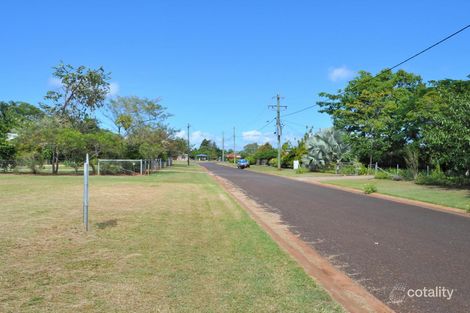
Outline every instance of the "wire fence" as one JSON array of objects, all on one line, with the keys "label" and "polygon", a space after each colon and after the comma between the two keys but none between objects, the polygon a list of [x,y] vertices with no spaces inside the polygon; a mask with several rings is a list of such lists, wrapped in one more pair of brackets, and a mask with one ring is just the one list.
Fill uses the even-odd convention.
[{"label": "wire fence", "polygon": [[[97,160],[90,160],[89,166],[90,174],[97,175],[97,174],[106,175],[143,175],[152,173],[169,166],[173,166],[173,160],[170,158],[166,159],[158,158],[156,159],[149,159],[127,160],[131,162],[119,164],[118,160],[108,159],[110,166],[104,166]],[[0,173],[21,174],[38,174],[45,175],[53,173],[53,167],[50,161],[46,160],[28,159],[20,159],[10,160],[0,159]],[[84,163],[82,163],[64,160],[59,163],[57,175],[83,175],[84,171]]]}]

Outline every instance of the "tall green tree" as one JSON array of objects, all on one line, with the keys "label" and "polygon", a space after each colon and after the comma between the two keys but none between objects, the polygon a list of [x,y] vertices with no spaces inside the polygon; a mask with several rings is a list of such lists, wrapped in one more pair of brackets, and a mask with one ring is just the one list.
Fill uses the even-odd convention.
[{"label": "tall green tree", "polygon": [[428,121],[423,126],[423,144],[433,160],[437,165],[442,166],[462,174],[470,170],[470,81],[452,80],[444,80],[440,81],[432,81],[429,90],[429,98],[434,102],[436,109],[427,112],[427,117]]},{"label": "tall green tree", "polygon": [[51,114],[60,115],[64,118],[82,119],[87,116],[96,109],[103,106],[107,95],[110,90],[109,84],[110,76],[102,67],[95,69],[88,68],[84,66],[75,67],[61,62],[58,66],[54,67],[53,75],[60,83],[60,87],[56,90],[47,91],[45,98],[49,103],[42,105],[45,110]]},{"label": "tall green tree", "polygon": [[220,154],[221,156],[221,149],[219,149],[215,142],[207,139],[203,139],[202,143],[201,141],[200,147],[192,152],[193,157],[194,157],[198,154],[205,154],[207,155],[209,159],[217,159]]},{"label": "tall green tree", "polygon": [[17,150],[14,143],[11,139],[15,137],[23,125],[39,118],[43,115],[42,111],[33,105],[23,102],[13,102],[15,101],[6,102],[0,101],[0,168],[5,169],[15,164],[16,152]]},{"label": "tall green tree", "polygon": [[271,144],[268,142],[259,147],[257,151],[254,155],[254,158],[257,160],[268,160],[268,161],[276,157],[277,157],[277,150],[273,148]]},{"label": "tall green tree", "polygon": [[325,99],[318,102],[322,112],[326,112],[332,117],[335,128],[343,130],[348,134],[347,140],[354,152],[363,160],[367,159],[371,163],[403,152],[403,147],[406,143],[419,140],[419,130],[421,123],[416,113],[420,97],[427,89],[420,76],[400,70],[394,73],[386,68],[374,78],[369,72],[361,71],[357,77],[349,82],[344,91],[333,94],[323,92],[319,95]]},{"label": "tall green tree", "polygon": [[113,121],[120,135],[123,130],[125,135],[139,128],[144,127],[156,128],[164,124],[167,118],[171,116],[160,103],[160,99],[152,99],[142,98],[134,96],[128,97],[118,97],[111,99],[107,105],[106,116]]},{"label": "tall green tree", "polygon": [[259,147],[258,143],[251,143],[244,146],[243,149],[242,153],[243,157],[252,156],[256,153]]}]

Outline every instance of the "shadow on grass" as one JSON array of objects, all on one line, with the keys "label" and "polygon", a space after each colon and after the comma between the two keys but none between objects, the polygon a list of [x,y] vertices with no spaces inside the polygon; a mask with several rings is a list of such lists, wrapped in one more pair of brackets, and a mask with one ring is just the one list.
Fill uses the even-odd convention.
[{"label": "shadow on grass", "polygon": [[100,229],[105,229],[109,227],[116,227],[117,225],[117,219],[112,219],[102,222],[96,223],[97,228]]}]

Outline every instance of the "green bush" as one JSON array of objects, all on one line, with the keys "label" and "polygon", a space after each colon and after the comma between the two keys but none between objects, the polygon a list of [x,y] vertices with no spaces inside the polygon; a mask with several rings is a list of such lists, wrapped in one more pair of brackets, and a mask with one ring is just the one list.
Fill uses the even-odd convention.
[{"label": "green bush", "polygon": [[269,160],[268,163],[269,166],[277,167],[277,158],[273,158]]},{"label": "green bush", "polygon": [[249,163],[251,165],[255,165],[256,163],[256,158],[253,156],[249,156],[247,157],[246,158],[246,159]]},{"label": "green bush", "polygon": [[408,169],[402,169],[404,170],[399,170],[399,177],[400,175],[403,179],[404,180],[410,181],[414,180],[414,172]]},{"label": "green bush", "polygon": [[377,192],[378,189],[377,188],[374,183],[367,183],[369,184],[365,184],[363,189],[364,191],[364,193],[369,194]]},{"label": "green bush", "polygon": [[304,167],[300,167],[294,171],[296,172],[294,173],[299,174],[303,174],[309,172],[309,169]]},{"label": "green bush", "polygon": [[355,175],[356,173],[356,167],[353,165],[344,165],[346,166],[341,166],[339,170],[339,174],[346,175]]},{"label": "green bush", "polygon": [[20,158],[21,162],[22,163],[30,169],[33,174],[36,174],[41,173],[40,172],[43,167],[44,163],[44,159],[43,159],[41,154],[37,152],[32,152],[28,153],[23,153]]},{"label": "green bush", "polygon": [[391,175],[389,173],[381,171],[380,172],[379,170],[375,176],[376,179],[390,179],[391,177]]},{"label": "green bush", "polygon": [[439,170],[434,170],[428,175],[420,173],[417,177],[415,181],[416,184],[425,185],[431,185],[451,187],[457,187],[470,186],[470,178],[462,176],[448,176],[443,172]]},{"label": "green bush", "polygon": [[439,171],[431,171],[430,175],[425,175],[420,173],[417,177],[415,181],[416,184],[427,185],[444,185],[442,186],[448,185],[448,181],[446,176],[443,172]]},{"label": "green bush", "polygon": [[366,166],[361,163],[357,163],[358,164],[355,164],[356,169],[357,167],[357,174],[360,175],[366,175],[368,174],[368,170]]}]

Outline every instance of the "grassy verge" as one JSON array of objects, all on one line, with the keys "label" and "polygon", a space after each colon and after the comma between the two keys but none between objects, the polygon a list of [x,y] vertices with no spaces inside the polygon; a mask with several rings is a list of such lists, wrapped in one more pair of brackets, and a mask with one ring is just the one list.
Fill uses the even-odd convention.
[{"label": "grassy verge", "polygon": [[412,182],[386,180],[382,179],[366,179],[350,180],[344,179],[340,180],[325,181],[324,183],[353,188],[362,190],[365,184],[372,183],[377,187],[379,193],[415,200],[452,207],[466,210],[470,205],[470,189],[454,189],[421,185],[417,185]]},{"label": "grassy verge", "polygon": [[90,177],[90,208],[91,230],[88,234],[84,233],[81,223],[81,178],[73,176],[46,176],[8,175],[0,176],[0,312],[341,312],[341,308],[281,250],[217,184],[197,167],[177,166],[154,175],[135,177]]},{"label": "grassy verge", "polygon": [[[316,177],[335,176],[335,174],[329,173],[311,172],[307,172],[299,174],[295,170],[288,168],[283,168],[279,170],[275,167],[263,165],[252,165],[245,170],[249,170],[262,173],[271,174],[288,177]],[[236,167],[233,163],[224,162],[224,163],[219,162],[218,164],[227,166]]]}]

